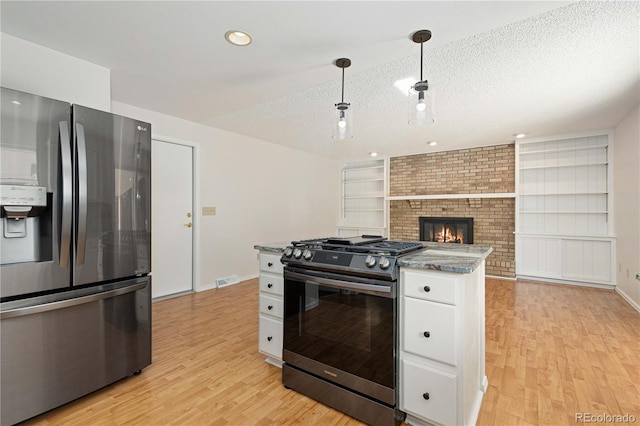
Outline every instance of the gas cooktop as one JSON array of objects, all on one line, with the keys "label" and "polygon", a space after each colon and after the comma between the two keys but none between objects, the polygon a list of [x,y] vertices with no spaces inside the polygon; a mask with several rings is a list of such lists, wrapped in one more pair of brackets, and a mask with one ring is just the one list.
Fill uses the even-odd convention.
[{"label": "gas cooktop", "polygon": [[311,248],[327,250],[337,250],[364,253],[385,253],[389,255],[397,256],[403,254],[423,248],[422,243],[418,242],[392,241],[380,236],[366,235],[352,237],[337,237],[292,241],[292,248]]},{"label": "gas cooktop", "polygon": [[301,268],[305,268],[337,273],[345,273],[350,275],[371,276],[393,280],[396,278],[396,262],[398,257],[423,248],[423,244],[419,242],[393,241],[380,236],[364,235],[355,237],[335,237],[293,241],[291,246],[286,248],[281,259],[283,264]]}]

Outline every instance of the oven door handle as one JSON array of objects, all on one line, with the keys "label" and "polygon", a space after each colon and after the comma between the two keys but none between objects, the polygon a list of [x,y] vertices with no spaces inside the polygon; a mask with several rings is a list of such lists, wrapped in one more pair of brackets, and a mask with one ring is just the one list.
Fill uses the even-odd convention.
[{"label": "oven door handle", "polygon": [[358,292],[376,295],[389,298],[393,297],[391,285],[377,285],[343,281],[306,275],[295,272],[285,271],[285,280],[290,279],[298,280],[310,284],[327,286],[339,289],[353,290]]}]

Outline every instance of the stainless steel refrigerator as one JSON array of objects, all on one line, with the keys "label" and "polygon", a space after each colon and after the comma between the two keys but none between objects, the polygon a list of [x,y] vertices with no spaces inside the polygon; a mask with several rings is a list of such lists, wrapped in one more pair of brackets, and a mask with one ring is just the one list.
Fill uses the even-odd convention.
[{"label": "stainless steel refrigerator", "polygon": [[151,283],[150,124],[81,106],[2,88],[1,94],[0,153],[0,421],[2,425],[14,424],[64,404],[132,374],[137,374],[151,362]]}]

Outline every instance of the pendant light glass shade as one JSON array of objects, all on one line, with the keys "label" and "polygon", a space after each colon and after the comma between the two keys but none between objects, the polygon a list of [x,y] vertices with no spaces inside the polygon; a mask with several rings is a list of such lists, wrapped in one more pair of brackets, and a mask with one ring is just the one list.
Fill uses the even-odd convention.
[{"label": "pendant light glass shade", "polygon": [[335,65],[340,68],[342,68],[342,95],[341,102],[335,104],[335,112],[332,139],[343,140],[353,138],[353,133],[352,118],[353,112],[350,103],[344,102],[344,69],[351,65],[350,59],[346,58],[340,58],[335,61]]},{"label": "pendant light glass shade", "polygon": [[415,43],[419,43],[421,52],[420,61],[420,80],[409,88],[408,99],[408,123],[413,125],[424,126],[431,125],[434,121],[434,113],[433,91],[429,83],[423,76],[423,44],[431,38],[431,32],[428,30],[421,30],[416,32],[412,35],[412,39]]},{"label": "pendant light glass shade", "polygon": [[336,111],[335,115],[334,124],[333,138],[340,140],[349,139],[353,138],[352,128],[353,130],[352,121],[352,112],[349,104],[343,102],[336,104]]},{"label": "pendant light glass shade", "polygon": [[427,126],[434,122],[434,107],[433,92],[426,80],[415,83],[409,88],[408,95],[408,123],[412,125]]}]

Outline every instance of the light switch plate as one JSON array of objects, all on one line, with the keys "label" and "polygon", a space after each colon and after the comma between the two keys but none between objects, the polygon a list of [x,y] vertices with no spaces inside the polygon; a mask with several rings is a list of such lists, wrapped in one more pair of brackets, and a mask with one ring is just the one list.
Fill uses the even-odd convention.
[{"label": "light switch plate", "polygon": [[205,216],[212,216],[216,215],[216,207],[202,207],[202,215]]}]

